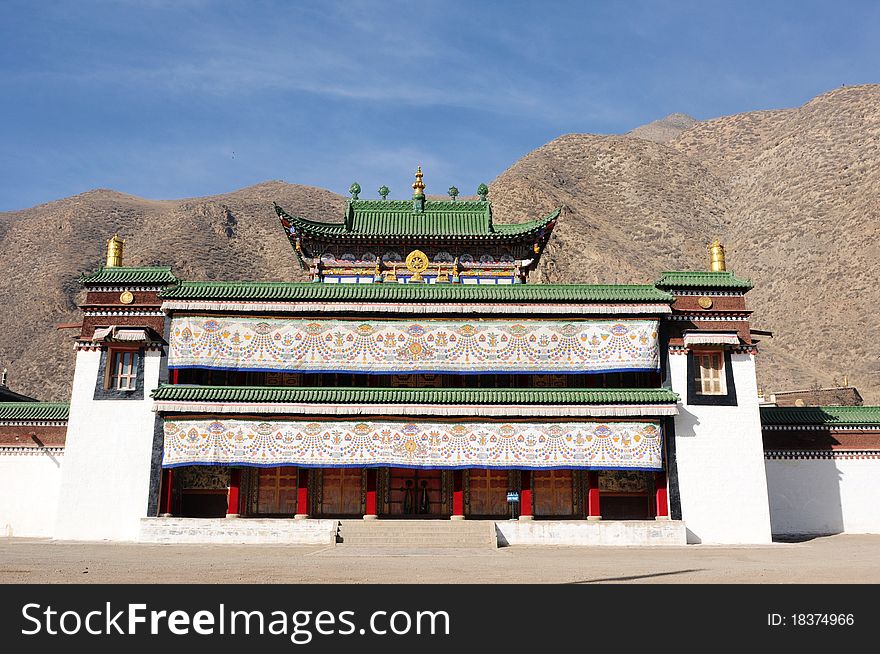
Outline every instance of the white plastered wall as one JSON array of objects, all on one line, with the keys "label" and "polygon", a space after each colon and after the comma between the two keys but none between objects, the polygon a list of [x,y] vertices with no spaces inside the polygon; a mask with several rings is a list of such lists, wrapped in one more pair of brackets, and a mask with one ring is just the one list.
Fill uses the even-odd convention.
[{"label": "white plastered wall", "polygon": [[144,358],[144,391],[142,400],[93,399],[100,361],[100,351],[79,350],[77,354],[68,425],[65,460],[62,478],[55,535],[56,539],[91,540],[137,540],[140,520],[147,515],[154,421],[150,391],[157,387],[161,353],[157,350],[147,351]]},{"label": "white plastered wall", "polygon": [[687,356],[682,354],[668,354],[669,372],[673,390],[681,396],[680,414],[675,418],[675,445],[682,518],[688,528],[688,542],[735,544],[757,544],[771,542],[771,531],[754,358],[751,354],[731,353],[731,361],[738,404],[734,406],[687,405]]},{"label": "white plastered wall", "polygon": [[839,533],[880,533],[880,458],[848,458],[840,452],[836,458],[767,459],[766,463],[771,519],[773,534],[783,536],[806,535],[823,535]]},{"label": "white plastered wall", "polygon": [[3,482],[3,491],[0,495],[0,536],[33,537],[51,537],[54,532],[63,457],[63,447],[30,448],[16,447],[12,448],[0,448],[0,478]]}]

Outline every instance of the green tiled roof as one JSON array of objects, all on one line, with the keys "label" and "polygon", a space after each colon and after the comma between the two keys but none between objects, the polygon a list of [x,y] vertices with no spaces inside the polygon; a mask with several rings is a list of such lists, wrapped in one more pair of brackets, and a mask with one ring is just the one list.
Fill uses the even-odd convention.
[{"label": "green tiled roof", "polygon": [[633,389],[448,389],[370,388],[355,387],[347,388],[310,388],[162,385],[151,394],[158,401],[216,402],[227,403],[307,403],[330,404],[441,404],[472,405],[511,404],[665,404],[676,403],[680,397],[675,393],[665,388]]},{"label": "green tiled roof", "polygon": [[31,402],[0,402],[0,420],[9,421],[67,421],[69,412],[69,403]]},{"label": "green tiled roof", "polygon": [[695,289],[733,289],[748,290],[754,287],[750,280],[738,277],[731,271],[708,272],[702,271],[668,271],[662,273],[660,279],[656,282],[656,286],[663,289],[672,288]]},{"label": "green tiled roof", "polygon": [[446,201],[426,200],[424,211],[414,212],[412,201],[383,200],[350,200],[343,223],[332,223],[309,220],[288,214],[276,204],[275,209],[285,226],[304,236],[366,240],[382,237],[386,239],[398,237],[409,239],[413,237],[442,238],[456,238],[498,240],[523,237],[539,232],[559,216],[560,208],[541,219],[515,224],[494,225],[492,220],[491,205],[488,201]]},{"label": "green tiled roof", "polygon": [[640,302],[671,303],[673,297],[651,285],[622,285],[550,284],[532,285],[510,284],[499,285],[431,284],[407,284],[389,283],[367,284],[345,284],[269,282],[185,282],[159,292],[160,296],[167,299],[210,300],[296,301],[417,302],[507,302],[536,303],[559,302],[563,303]]},{"label": "green tiled roof", "polygon": [[790,425],[794,426],[803,425],[850,426],[863,425],[880,425],[880,406],[835,406],[813,407],[776,407],[766,406],[760,408],[762,425]]},{"label": "green tiled roof", "polygon": [[127,284],[136,285],[172,284],[178,281],[173,274],[170,267],[102,267],[90,275],[82,275],[79,280],[82,284],[107,285]]}]

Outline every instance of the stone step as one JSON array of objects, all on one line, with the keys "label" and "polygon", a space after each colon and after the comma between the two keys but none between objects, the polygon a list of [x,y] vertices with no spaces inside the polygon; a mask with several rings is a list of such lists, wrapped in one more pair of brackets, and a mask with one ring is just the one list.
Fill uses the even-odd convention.
[{"label": "stone step", "polygon": [[495,521],[489,520],[481,521],[469,520],[446,520],[406,521],[384,520],[380,519],[374,520],[364,520],[342,520],[336,521],[341,525],[347,527],[363,526],[378,529],[382,528],[393,529],[420,528],[447,529],[445,528],[466,529],[473,529],[486,528],[487,525],[494,524]]},{"label": "stone step", "polygon": [[367,536],[359,535],[355,536],[343,533],[338,535],[346,543],[351,543],[355,541],[362,542],[368,541],[373,542],[391,543],[401,541],[425,543],[441,542],[446,543],[487,543],[492,540],[485,535],[482,535],[478,538],[464,538],[460,537],[452,538],[436,538],[432,536]]},{"label": "stone step", "polygon": [[430,548],[443,547],[447,548],[490,547],[498,547],[494,521],[468,521],[412,520],[401,521],[393,520],[340,520],[337,526],[337,543],[341,545],[373,547]]},{"label": "stone step", "polygon": [[358,541],[356,542],[340,542],[336,543],[336,547],[341,547],[345,548],[352,547],[372,549],[391,548],[395,548],[411,550],[455,549],[467,550],[496,548],[496,544],[467,542],[459,543],[433,542],[431,543],[416,543],[405,541],[389,543],[390,542],[366,542]]},{"label": "stone step", "polygon": [[353,532],[386,533],[482,533],[491,531],[491,529],[485,525],[480,525],[475,527],[453,526],[434,527],[400,526],[382,526],[350,525],[346,524],[338,528]]},{"label": "stone step", "polygon": [[473,538],[483,536],[489,537],[495,532],[484,529],[476,531],[470,529],[458,531],[436,531],[403,529],[399,531],[387,529],[377,529],[373,531],[366,529],[351,529],[342,527],[337,530],[340,533],[356,536],[380,536],[383,538],[391,538],[395,536],[400,536],[430,538],[434,537],[441,538]]},{"label": "stone step", "polygon": [[405,544],[410,545],[418,545],[424,547],[434,547],[449,546],[460,547],[470,545],[479,545],[481,546],[492,545],[492,541],[486,538],[458,538],[454,539],[448,538],[382,538],[369,536],[362,538],[340,536],[341,540],[338,542],[345,545],[401,545]]}]

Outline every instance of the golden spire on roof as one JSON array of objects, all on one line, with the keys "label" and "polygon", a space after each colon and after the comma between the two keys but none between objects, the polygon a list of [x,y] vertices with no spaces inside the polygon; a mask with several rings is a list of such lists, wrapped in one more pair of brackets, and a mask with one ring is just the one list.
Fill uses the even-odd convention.
[{"label": "golden spire on roof", "polygon": [[412,185],[412,187],[414,190],[413,197],[423,197],[424,193],[425,185],[422,180],[423,176],[420,165],[419,165],[415,174],[416,180]]},{"label": "golden spire on roof", "polygon": [[107,241],[107,248],[106,267],[121,267],[123,260],[123,249],[125,241],[118,236],[117,233]]},{"label": "golden spire on roof", "polygon": [[724,248],[717,238],[708,246],[710,257],[710,271],[713,272],[726,271],[725,255]]}]

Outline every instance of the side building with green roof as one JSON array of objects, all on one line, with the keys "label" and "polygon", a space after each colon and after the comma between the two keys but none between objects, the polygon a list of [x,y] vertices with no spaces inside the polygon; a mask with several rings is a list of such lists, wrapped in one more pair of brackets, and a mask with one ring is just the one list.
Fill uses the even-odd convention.
[{"label": "side building with green roof", "polygon": [[766,405],[761,407],[762,424],[773,531],[779,537],[797,537],[847,533],[880,533],[880,512],[877,508],[877,501],[880,496],[880,406],[784,406]]},{"label": "side building with green roof", "polygon": [[3,384],[0,390],[0,409],[0,503],[0,536],[13,537],[53,537],[54,531],[70,404],[57,402],[41,402],[11,391]]}]

